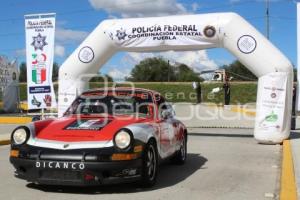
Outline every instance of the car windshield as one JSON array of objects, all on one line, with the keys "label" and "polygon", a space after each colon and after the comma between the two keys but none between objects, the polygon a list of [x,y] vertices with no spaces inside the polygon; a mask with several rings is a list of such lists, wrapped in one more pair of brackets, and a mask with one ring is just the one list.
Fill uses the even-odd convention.
[{"label": "car windshield", "polygon": [[149,117],[153,115],[153,103],[152,98],[150,94],[145,92],[120,91],[119,91],[113,92],[100,92],[88,93],[81,96],[77,98],[69,108],[65,114],[67,115],[70,114],[98,115],[98,114],[121,115],[137,115],[140,117]]}]

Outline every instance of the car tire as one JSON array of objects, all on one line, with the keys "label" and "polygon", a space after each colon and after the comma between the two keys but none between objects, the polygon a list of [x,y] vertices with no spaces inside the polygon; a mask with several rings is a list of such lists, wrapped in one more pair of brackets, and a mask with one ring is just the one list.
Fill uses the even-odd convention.
[{"label": "car tire", "polygon": [[172,160],[175,164],[183,165],[185,162],[187,158],[187,135],[185,134],[181,144],[180,148],[175,154]]},{"label": "car tire", "polygon": [[144,151],[143,154],[142,159],[143,163],[142,168],[142,186],[145,187],[149,187],[153,186],[156,182],[158,167],[158,156],[157,149],[155,144],[156,143],[151,140],[146,146]]}]

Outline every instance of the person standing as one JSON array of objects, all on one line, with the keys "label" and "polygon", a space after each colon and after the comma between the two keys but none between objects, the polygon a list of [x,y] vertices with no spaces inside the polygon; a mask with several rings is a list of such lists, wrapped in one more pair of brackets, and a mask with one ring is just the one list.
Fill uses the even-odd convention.
[{"label": "person standing", "polygon": [[230,103],[230,86],[229,81],[226,77],[225,83],[223,84],[224,94],[224,105],[229,105]]},{"label": "person standing", "polygon": [[296,128],[296,94],[297,86],[295,85],[293,85],[293,90],[292,105],[292,110],[291,125],[291,130],[295,130]]},{"label": "person standing", "polygon": [[200,82],[198,82],[197,85],[196,90],[197,98],[197,102],[198,104],[202,102],[202,90]]},{"label": "person standing", "polygon": [[202,90],[200,82],[193,82],[193,89],[195,89],[196,93],[197,100],[197,104],[201,103],[202,101]]}]

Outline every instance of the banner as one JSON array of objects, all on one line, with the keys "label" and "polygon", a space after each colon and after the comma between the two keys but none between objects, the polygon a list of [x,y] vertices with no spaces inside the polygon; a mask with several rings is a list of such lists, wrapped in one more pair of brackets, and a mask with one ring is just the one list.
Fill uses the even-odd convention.
[{"label": "banner", "polygon": [[135,48],[140,47],[152,47],[164,45],[169,46],[188,46],[195,45],[199,45],[216,46],[216,44],[212,42],[214,37],[216,34],[216,30],[214,26],[208,26],[196,20],[194,21],[188,18],[184,20],[175,20],[171,17],[170,19],[166,18],[162,20],[158,18],[153,18],[151,23],[147,23],[142,19],[133,19],[130,21],[121,21],[112,25],[105,30],[105,34],[110,37],[113,42],[120,47],[131,47]]},{"label": "banner", "polygon": [[299,93],[300,85],[300,3],[297,3],[297,78],[298,82],[297,91],[297,105],[296,107],[299,112],[300,110],[300,91]]},{"label": "banner", "polygon": [[285,109],[287,90],[286,92],[287,84],[287,73],[283,72],[276,72],[260,77],[258,87],[257,108],[256,119],[255,126],[256,132],[269,134],[270,133],[281,133],[284,129],[286,124],[285,117]]},{"label": "banner", "polygon": [[26,15],[25,18],[26,44],[27,75],[27,91],[28,109],[56,108],[56,103],[54,90],[52,80],[52,71],[53,65],[54,45],[55,21],[55,14],[46,14]]}]

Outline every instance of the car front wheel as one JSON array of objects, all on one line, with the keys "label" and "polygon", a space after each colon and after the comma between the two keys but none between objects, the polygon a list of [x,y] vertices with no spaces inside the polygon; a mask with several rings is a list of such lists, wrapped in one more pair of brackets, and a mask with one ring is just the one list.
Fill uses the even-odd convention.
[{"label": "car front wheel", "polygon": [[146,147],[143,154],[143,158],[142,175],[142,185],[146,187],[149,187],[154,185],[156,181],[157,176],[158,164],[158,156],[155,144],[153,141],[150,141],[146,146]]}]

